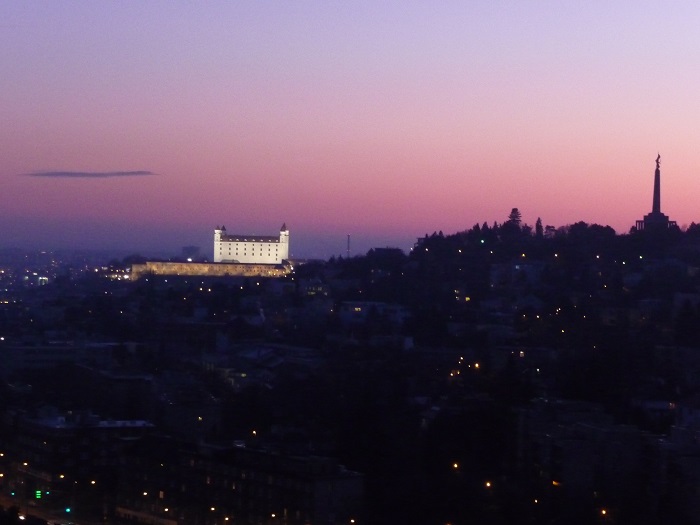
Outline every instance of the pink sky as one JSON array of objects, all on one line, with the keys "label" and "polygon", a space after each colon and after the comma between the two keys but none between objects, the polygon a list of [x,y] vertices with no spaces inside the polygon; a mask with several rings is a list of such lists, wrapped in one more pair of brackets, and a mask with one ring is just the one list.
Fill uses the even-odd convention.
[{"label": "pink sky", "polygon": [[[113,2],[27,2],[0,4],[0,153],[0,246],[107,248],[178,251],[182,245],[196,244],[209,254],[213,227],[223,223],[231,232],[273,234],[284,221],[289,225],[294,257],[325,257],[344,252],[347,233],[352,235],[354,253],[385,244],[409,249],[415,237],[438,230],[451,234],[482,222],[505,221],[512,207],[520,208],[525,222],[559,226],[579,221],[610,225],[621,234],[651,209],[654,162],[658,151],[662,157],[662,210],[681,225],[699,221],[700,124],[700,5],[695,2],[656,3],[462,2]],[[151,172],[155,175],[90,178],[22,176],[30,172]]]}]

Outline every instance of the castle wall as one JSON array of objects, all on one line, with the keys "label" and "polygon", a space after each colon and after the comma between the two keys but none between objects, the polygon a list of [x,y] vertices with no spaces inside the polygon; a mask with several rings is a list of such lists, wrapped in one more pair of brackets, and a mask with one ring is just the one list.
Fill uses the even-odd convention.
[{"label": "castle wall", "polygon": [[146,275],[171,276],[193,276],[216,277],[234,276],[241,277],[281,277],[287,275],[290,271],[289,266],[264,264],[241,264],[219,263],[205,263],[183,262],[185,263],[148,261],[142,264],[133,264],[131,271],[131,280],[136,280]]}]

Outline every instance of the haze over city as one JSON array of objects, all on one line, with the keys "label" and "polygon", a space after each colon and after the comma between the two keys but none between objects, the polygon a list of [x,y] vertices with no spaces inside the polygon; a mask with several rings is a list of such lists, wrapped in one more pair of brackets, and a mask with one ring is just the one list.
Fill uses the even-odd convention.
[{"label": "haze over city", "polygon": [[284,221],[290,227],[292,257],[324,257],[345,252],[346,234],[351,234],[355,254],[374,246],[411,247],[416,237],[434,231],[457,232],[482,222],[505,221],[511,208],[519,207],[524,222],[560,226],[579,221],[609,225],[622,234],[651,209],[654,160],[660,151],[663,182],[662,209],[682,226],[699,221],[700,169],[699,141],[700,5],[694,2],[593,4],[446,2],[436,6],[425,2],[181,3],[7,2],[0,6],[2,57],[0,151],[0,224],[4,246],[53,249],[61,247],[132,250],[174,250],[194,244],[209,252],[213,227],[224,223],[230,232],[275,234]]}]

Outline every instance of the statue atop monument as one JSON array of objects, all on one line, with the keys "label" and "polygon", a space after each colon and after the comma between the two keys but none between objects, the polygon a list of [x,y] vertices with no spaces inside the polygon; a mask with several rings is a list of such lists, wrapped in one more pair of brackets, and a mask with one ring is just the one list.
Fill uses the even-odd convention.
[{"label": "statue atop monument", "polygon": [[659,170],[660,168],[660,154],[661,153],[657,154],[656,165],[656,169]]}]

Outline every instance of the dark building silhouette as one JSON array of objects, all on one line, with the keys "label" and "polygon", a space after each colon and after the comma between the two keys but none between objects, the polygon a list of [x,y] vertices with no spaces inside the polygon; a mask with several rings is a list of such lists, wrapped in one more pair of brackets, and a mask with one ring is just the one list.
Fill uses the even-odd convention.
[{"label": "dark building silhouette", "polygon": [[651,233],[667,231],[669,228],[677,226],[675,221],[670,221],[668,216],[661,212],[660,200],[660,153],[656,160],[656,166],[654,180],[654,186],[652,212],[644,216],[643,220],[636,221],[636,227],[637,231],[646,231]]}]

